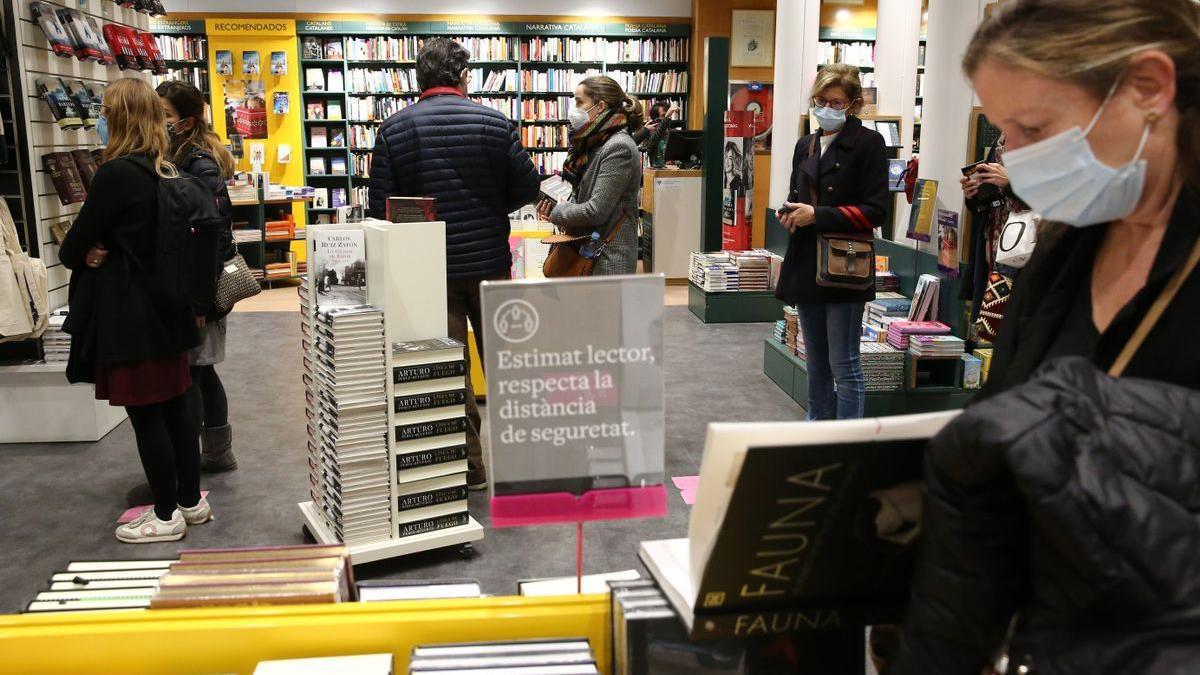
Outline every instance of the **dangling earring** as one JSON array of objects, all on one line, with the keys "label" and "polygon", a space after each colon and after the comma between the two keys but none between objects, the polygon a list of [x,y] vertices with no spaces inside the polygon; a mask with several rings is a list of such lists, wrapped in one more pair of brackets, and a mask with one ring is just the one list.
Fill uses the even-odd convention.
[{"label": "dangling earring", "polygon": [[1158,112],[1152,111],[1146,114],[1146,122],[1149,124],[1153,124],[1160,120],[1160,116]]}]

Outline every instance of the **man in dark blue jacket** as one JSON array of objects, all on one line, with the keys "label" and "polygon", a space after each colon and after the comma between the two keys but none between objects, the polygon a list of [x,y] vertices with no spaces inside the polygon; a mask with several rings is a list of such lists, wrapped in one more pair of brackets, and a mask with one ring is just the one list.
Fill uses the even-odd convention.
[{"label": "man in dark blue jacket", "polygon": [[[435,197],[437,218],[446,222],[448,323],[450,336],[466,343],[468,317],[474,329],[477,348],[483,354],[479,284],[485,280],[509,279],[511,265],[509,213],[537,198],[541,179],[511,122],[502,113],[466,99],[470,54],[456,42],[438,37],[426,43],[417,57],[417,81],[423,92],[418,102],[388,118],[381,126],[374,149],[369,190],[370,215],[385,219],[388,196]],[[468,486],[480,490],[487,486],[478,432],[480,420],[471,386],[467,386],[468,433]]]}]

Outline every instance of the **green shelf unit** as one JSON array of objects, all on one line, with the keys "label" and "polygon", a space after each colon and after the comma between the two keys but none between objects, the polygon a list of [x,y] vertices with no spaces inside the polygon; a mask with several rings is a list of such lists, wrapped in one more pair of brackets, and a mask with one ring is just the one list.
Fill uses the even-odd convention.
[{"label": "green shelf unit", "polygon": [[[301,20],[297,22],[298,50],[302,56],[304,38],[317,37],[323,40],[342,40],[342,54],[348,53],[346,39],[356,37],[416,37],[420,39],[437,36],[469,36],[506,37],[522,41],[537,37],[598,38],[619,41],[630,39],[691,39],[691,23],[654,23],[645,28],[634,22],[586,23],[558,23],[488,22],[477,24],[443,20],[419,21],[311,21]],[[524,72],[557,68],[573,70],[595,68],[605,72],[612,70],[679,70],[687,72],[689,81],[693,79],[692,66],[688,61],[668,60],[650,63],[604,60],[570,61],[523,60],[519,59],[471,60],[471,67],[516,70],[519,82]],[[350,68],[382,69],[387,68],[412,68],[416,62],[379,59],[300,59],[300,64],[332,70],[340,66],[345,78]],[[512,91],[470,92],[468,96],[484,99],[513,98],[518,111],[524,98],[543,100],[548,97],[570,97],[574,91],[540,92],[518,90]],[[373,92],[305,92],[301,99],[310,100],[342,98],[343,110],[348,111],[349,100],[369,96],[416,97],[416,93]],[[671,93],[636,93],[640,97],[683,98],[685,120],[688,91]],[[565,120],[527,122],[511,120],[518,130],[527,125],[566,124]],[[382,124],[382,119],[362,122],[350,120],[351,124]],[[308,125],[326,122],[322,120],[304,120]],[[327,156],[330,150],[312,149]],[[310,215],[323,212],[309,208]],[[304,152],[307,163],[309,150],[306,146]]]},{"label": "green shelf unit", "polygon": [[[266,261],[268,248],[280,244],[290,245],[295,241],[301,241],[301,239],[276,240],[266,241],[266,226],[268,210],[280,213],[291,213],[293,201],[277,201],[265,202],[261,200],[253,202],[233,202],[233,222],[246,222],[251,227],[238,229],[257,229],[260,233],[260,239],[256,241],[242,242],[236,244],[238,250],[246,260],[247,265],[252,269],[257,269],[263,272],[264,277],[259,282],[270,287],[270,282],[283,279],[265,279]],[[287,277],[291,279],[299,277]]]},{"label": "green shelf unit", "polygon": [[[959,409],[965,406],[977,392],[951,387],[934,388],[885,392],[867,392],[866,397],[865,414],[868,418]],[[786,346],[771,338],[765,338],[763,367],[764,374],[785,392],[799,405],[807,410],[808,400],[808,375],[806,362],[788,351]]]},{"label": "green shelf unit", "polygon": [[709,293],[690,281],[688,285],[689,308],[692,314],[705,323],[747,323],[774,322],[783,316],[783,303],[774,297],[774,291],[740,291]]}]

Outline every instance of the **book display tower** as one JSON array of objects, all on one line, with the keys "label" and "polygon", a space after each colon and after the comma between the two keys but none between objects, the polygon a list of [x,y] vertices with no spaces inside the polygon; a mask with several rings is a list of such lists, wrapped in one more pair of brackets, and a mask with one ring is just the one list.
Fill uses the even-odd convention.
[{"label": "book display tower", "polygon": [[338,206],[364,204],[372,154],[379,125],[392,114],[416,102],[421,91],[416,81],[415,58],[424,41],[435,36],[455,39],[471,52],[470,99],[504,113],[516,126],[523,142],[543,176],[559,172],[569,146],[567,114],[571,110],[574,87],[587,76],[607,74],[645,103],[661,100],[679,105],[686,120],[689,85],[689,23],[538,23],[497,21],[297,21],[300,55],[306,177],[319,193],[309,211],[310,223],[331,222]]},{"label": "book display tower", "polygon": [[308,227],[309,276],[300,288],[311,500],[299,504],[307,533],[320,543],[346,542],[354,565],[440,547],[463,545],[483,537],[483,529],[467,512],[466,461],[465,360],[464,345],[443,337],[447,323],[444,284],[429,284],[429,279],[445,279],[444,222],[398,224],[369,220]]}]

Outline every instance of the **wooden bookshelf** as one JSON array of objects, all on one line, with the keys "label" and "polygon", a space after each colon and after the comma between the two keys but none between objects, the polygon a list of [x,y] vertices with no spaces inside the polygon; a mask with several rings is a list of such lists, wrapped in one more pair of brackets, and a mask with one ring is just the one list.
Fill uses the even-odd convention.
[{"label": "wooden bookshelf", "polygon": [[208,41],[204,20],[184,20],[167,17],[150,18],[150,32],[154,34],[156,42],[169,70],[167,75],[154,75],[153,80],[154,87],[167,80],[179,80],[193,84],[201,91],[205,99],[212,108],[210,73],[208,57]]}]

